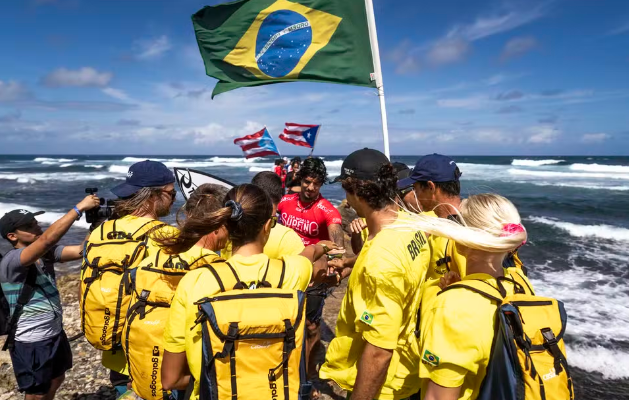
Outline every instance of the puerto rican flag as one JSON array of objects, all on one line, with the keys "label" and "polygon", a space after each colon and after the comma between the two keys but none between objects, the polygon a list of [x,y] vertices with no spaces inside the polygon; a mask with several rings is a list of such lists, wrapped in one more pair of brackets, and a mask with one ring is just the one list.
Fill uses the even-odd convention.
[{"label": "puerto rican flag", "polygon": [[266,127],[264,129],[256,133],[235,139],[233,144],[240,146],[246,159],[274,155],[279,156],[279,152],[273,140]]},{"label": "puerto rican flag", "polygon": [[307,125],[291,123],[286,123],[284,131],[279,136],[280,139],[286,142],[299,146],[314,148],[317,136],[322,125]]}]

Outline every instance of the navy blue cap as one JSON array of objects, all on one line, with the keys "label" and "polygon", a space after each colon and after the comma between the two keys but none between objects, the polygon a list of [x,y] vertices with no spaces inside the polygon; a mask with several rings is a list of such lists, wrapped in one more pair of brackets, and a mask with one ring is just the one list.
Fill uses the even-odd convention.
[{"label": "navy blue cap", "polygon": [[425,182],[429,181],[436,182],[441,182],[458,181],[462,174],[454,161],[450,158],[446,156],[438,154],[430,154],[432,155],[427,155],[418,160],[411,175],[404,179],[398,180],[398,189],[403,189],[408,187],[419,181]]},{"label": "navy blue cap", "polygon": [[142,188],[147,187],[158,187],[167,185],[175,182],[175,176],[163,163],[154,161],[147,160],[131,165],[128,171],[126,181],[123,183],[111,189],[111,192],[120,198],[126,198],[132,196]]},{"label": "navy blue cap", "polygon": [[32,220],[34,220],[36,216],[44,214],[44,211],[32,212],[22,209],[17,209],[9,212],[4,215],[0,220],[0,236],[7,240],[7,234],[14,232],[18,228],[25,225],[30,224]]}]

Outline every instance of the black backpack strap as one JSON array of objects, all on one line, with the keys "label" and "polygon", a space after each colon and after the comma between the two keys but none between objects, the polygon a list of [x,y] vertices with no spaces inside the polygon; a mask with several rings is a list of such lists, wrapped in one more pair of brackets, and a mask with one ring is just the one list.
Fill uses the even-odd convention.
[{"label": "black backpack strap", "polygon": [[[153,220],[144,224],[137,230],[131,236],[136,240],[143,240],[145,239],[152,233],[156,230],[168,224],[164,223],[154,220]],[[145,231],[143,231],[148,224],[153,224],[155,225]],[[141,231],[143,233],[142,234],[136,237]]]},{"label": "black backpack strap", "polygon": [[448,272],[450,272],[450,268],[449,264],[452,260],[452,258],[447,254],[448,252],[448,248],[450,240],[451,239],[448,239],[444,250],[444,257],[437,260],[436,263],[437,267],[445,264],[445,266]]},{"label": "black backpack strap", "polygon": [[[215,278],[220,288],[221,292],[223,292],[234,289],[241,283],[240,279],[237,274],[235,270],[226,260],[218,259],[209,264],[202,265],[200,268],[208,268]],[[234,276],[236,281],[235,286],[231,287],[227,286],[226,290],[226,283],[227,279],[221,279],[222,271],[225,271],[224,265],[227,265],[231,271]]]},{"label": "black backpack strap", "polygon": [[29,302],[35,290],[38,271],[36,265],[32,265],[26,268],[28,268],[27,276],[21,290],[13,313],[9,322],[8,335],[3,347],[2,350],[12,349],[14,345],[18,321],[25,305]]},{"label": "black backpack strap", "polygon": [[[466,284],[466,283],[462,281],[450,285],[440,291],[437,295],[440,295],[446,291],[460,288],[464,288],[474,292],[496,303],[501,304],[503,299],[490,294],[474,286]],[[482,282],[486,284],[493,289],[498,292],[501,297],[504,297],[499,289],[496,288],[490,284],[484,281],[480,280],[474,280],[477,282]]]},{"label": "black backpack strap", "polygon": [[[284,282],[286,267],[284,259],[281,260],[281,270],[280,269],[279,276],[276,272],[277,267],[278,263],[276,262],[280,260],[273,260],[269,259],[265,272],[258,286],[261,287],[266,287],[270,288],[274,287],[278,288],[282,288]],[[271,270],[271,277],[276,278],[272,281],[278,282],[276,285],[268,281],[272,279],[267,280],[268,273],[269,275],[269,270]],[[271,261],[275,261],[272,264]]]}]

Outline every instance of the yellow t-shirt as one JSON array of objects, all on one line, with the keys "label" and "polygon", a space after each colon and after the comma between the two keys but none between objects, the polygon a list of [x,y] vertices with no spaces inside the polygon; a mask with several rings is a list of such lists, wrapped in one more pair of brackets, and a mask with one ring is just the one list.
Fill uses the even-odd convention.
[{"label": "yellow t-shirt", "polygon": [[[431,380],[441,386],[453,388],[462,386],[458,400],[473,399],[477,397],[487,369],[494,335],[496,304],[484,297],[470,290],[462,289],[452,289],[444,292],[435,298],[425,315],[425,319],[422,323],[421,348],[422,360],[431,355],[432,363],[425,361],[421,363],[419,375],[422,380],[422,392],[425,396],[428,380]],[[496,287],[496,279],[487,274],[470,274],[461,280],[482,280]],[[505,283],[506,294],[513,294],[513,285]],[[512,276],[513,270],[504,270],[505,276]],[[488,294],[493,289],[488,288]]]},{"label": "yellow t-shirt", "polygon": [[[122,350],[117,350],[116,352],[106,351],[102,352],[102,365],[109,369],[125,375],[129,375],[125,354]],[[145,223],[152,221],[154,219],[142,217],[126,216],[116,220],[116,229],[122,231],[133,233]],[[149,238],[147,242],[146,257],[154,256],[159,246],[154,241]],[[161,229],[176,230],[177,228],[166,224],[164,227],[158,228]],[[96,229],[92,234],[100,234],[100,230]]]},{"label": "yellow t-shirt", "polygon": [[[199,308],[193,303],[200,299],[221,292],[218,284],[210,270],[205,268],[200,268],[190,272],[183,277],[178,286],[170,310],[170,316],[164,332],[165,350],[174,353],[186,352],[187,359],[189,368],[195,380],[195,387],[193,399],[198,398],[199,383],[202,361],[201,325],[194,325]],[[283,288],[305,291],[312,277],[312,264],[307,258],[297,255],[282,257],[286,264]],[[260,280],[264,276],[269,258],[264,253],[247,257],[235,255],[228,260],[242,281],[247,282]],[[194,326],[193,331],[189,330]]]},{"label": "yellow t-shirt", "polygon": [[378,233],[373,239],[366,241],[358,257],[348,283],[348,288],[343,300],[336,327],[336,338],[330,343],[325,362],[320,371],[320,378],[333,380],[346,390],[353,390],[357,374],[357,365],[366,342],[381,348],[393,350],[393,355],[384,385],[376,398],[387,400],[407,398],[419,390],[420,385],[417,375],[419,368],[419,349],[414,334],[416,314],[421,296],[420,288],[424,280],[430,257],[429,249],[424,233],[408,231],[404,228],[395,231],[396,221]]},{"label": "yellow t-shirt", "polygon": [[[272,228],[267,242],[262,252],[271,259],[279,259],[283,256],[292,255],[298,255],[306,248],[298,234],[294,230],[282,225],[278,224],[273,228]],[[232,244],[229,240],[225,247],[221,252],[221,257],[228,260],[232,254]]]}]

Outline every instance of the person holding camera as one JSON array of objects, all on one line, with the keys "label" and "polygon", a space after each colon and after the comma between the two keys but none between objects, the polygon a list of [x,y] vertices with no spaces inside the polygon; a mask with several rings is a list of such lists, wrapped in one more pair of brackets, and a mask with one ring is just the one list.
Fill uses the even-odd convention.
[{"label": "person holding camera", "polygon": [[[130,260],[140,261],[157,253],[159,246],[149,237],[153,232],[175,228],[159,222],[159,218],[168,216],[176,198],[175,179],[174,175],[163,163],[147,160],[130,165],[125,182],[111,189],[112,193],[120,199],[114,202],[113,216],[92,232],[87,244],[86,260],[99,264],[90,254],[91,249],[100,248],[107,256],[106,264],[127,268]],[[82,274],[82,321],[87,340],[97,348],[103,350],[102,364],[110,370],[110,381],[120,396],[126,392],[129,376],[125,355],[121,348],[119,331],[124,324],[124,310],[123,301],[130,301],[130,291],[121,284],[121,274],[107,272],[113,267],[89,265]],[[97,283],[103,292],[117,300],[118,306],[109,304],[99,303],[99,299],[107,301],[107,296],[100,295],[90,296],[89,290],[97,290]],[[143,247],[141,253],[138,248],[130,249],[119,243],[131,240]],[[104,309],[110,313],[107,319],[94,317]],[[98,332],[105,332],[103,339],[107,346],[99,347],[100,336]],[[90,276],[88,270],[95,274]]]},{"label": "person holding camera", "polygon": [[83,212],[99,206],[99,198],[90,194],[53,224],[44,232],[35,217],[44,213],[19,209],[8,212],[0,220],[0,235],[12,245],[13,249],[6,253],[0,261],[0,284],[10,310],[8,333],[4,348],[9,350],[19,390],[25,394],[25,400],[44,400],[53,399],[57,390],[64,380],[66,371],[72,368],[72,356],[70,346],[63,328],[61,302],[55,279],[54,263],[77,260],[82,257],[83,245],[63,246],[56,245],[75,222],[81,218]]}]

